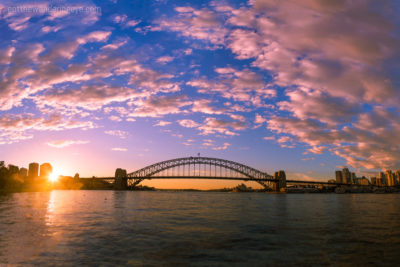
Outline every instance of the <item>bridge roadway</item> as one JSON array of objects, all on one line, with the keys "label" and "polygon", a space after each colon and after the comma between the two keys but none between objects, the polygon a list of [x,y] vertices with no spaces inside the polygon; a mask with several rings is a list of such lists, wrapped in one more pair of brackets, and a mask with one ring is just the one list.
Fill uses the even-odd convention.
[{"label": "bridge roadway", "polygon": [[[255,178],[237,177],[224,177],[214,176],[216,177],[210,176],[154,176],[152,177],[146,177],[142,178],[145,180],[164,179],[201,179],[224,180],[231,180],[244,181],[265,182],[276,182],[280,180],[274,179]],[[318,181],[291,180],[286,180],[287,185],[288,184],[301,184],[324,185],[347,185],[349,184],[339,183],[333,183]],[[89,179],[110,180],[114,180],[117,178],[113,177],[81,177],[81,179]],[[127,179],[135,179],[137,178],[132,178],[128,177]]]}]

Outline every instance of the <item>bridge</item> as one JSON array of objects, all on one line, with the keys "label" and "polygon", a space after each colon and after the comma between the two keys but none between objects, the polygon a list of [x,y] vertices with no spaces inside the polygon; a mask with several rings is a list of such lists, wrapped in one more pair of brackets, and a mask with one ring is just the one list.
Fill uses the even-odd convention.
[{"label": "bridge", "polygon": [[237,162],[223,159],[207,157],[199,157],[189,157],[172,159],[156,163],[145,167],[131,173],[127,173],[124,169],[118,168],[115,173],[115,177],[101,177],[96,179],[106,180],[114,183],[114,188],[120,190],[137,187],[143,180],[162,179],[210,179],[227,180],[250,181],[256,182],[264,187],[267,191],[278,191],[286,187],[287,183],[296,184],[327,184],[329,183],[309,181],[286,180],[286,176],[283,170],[275,172],[273,176],[267,173]]}]

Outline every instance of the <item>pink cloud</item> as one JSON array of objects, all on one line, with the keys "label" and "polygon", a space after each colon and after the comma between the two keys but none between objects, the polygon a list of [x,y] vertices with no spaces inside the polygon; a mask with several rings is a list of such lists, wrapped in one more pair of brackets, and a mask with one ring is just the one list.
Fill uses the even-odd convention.
[{"label": "pink cloud", "polygon": [[89,141],[77,140],[55,140],[57,141],[52,141],[47,143],[47,145],[56,148],[62,148],[67,147],[72,145],[76,145],[85,144],[89,143]]},{"label": "pink cloud", "polygon": [[153,126],[162,126],[160,127],[166,126],[171,124],[171,122],[167,121],[161,121],[163,120],[160,121]]},{"label": "pink cloud", "polygon": [[182,95],[177,96],[152,96],[146,99],[142,99],[132,102],[131,104],[137,106],[134,110],[132,115],[138,117],[159,117],[168,114],[182,113],[182,108],[191,104],[191,101],[188,101],[186,96]]},{"label": "pink cloud", "polygon": [[192,120],[186,119],[183,120],[179,120],[178,123],[182,126],[188,128],[195,128],[201,125]]},{"label": "pink cloud", "polygon": [[238,135],[235,131],[239,131],[244,130],[246,129],[246,125],[242,122],[236,122],[238,121],[232,122],[214,118],[210,117],[205,119],[202,125],[197,128],[203,133],[201,134],[206,135],[218,133],[228,135]]},{"label": "pink cloud", "polygon": [[85,130],[95,128],[96,126],[93,122],[89,121],[80,121],[72,119],[66,119],[59,115],[55,114],[51,115],[47,117],[39,117],[32,114],[6,114],[0,117],[0,144],[9,144],[14,143],[19,141],[33,138],[33,131],[59,131],[69,129],[80,129]]},{"label": "pink cloud", "polygon": [[163,57],[159,57],[157,60],[157,62],[162,63],[160,64],[165,64],[174,60],[174,57],[170,56],[161,56]]}]

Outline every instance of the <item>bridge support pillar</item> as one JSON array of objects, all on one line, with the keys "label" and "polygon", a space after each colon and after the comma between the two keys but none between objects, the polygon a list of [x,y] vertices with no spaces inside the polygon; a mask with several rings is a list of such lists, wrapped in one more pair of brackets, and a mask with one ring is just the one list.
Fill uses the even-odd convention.
[{"label": "bridge support pillar", "polygon": [[275,172],[274,177],[276,181],[274,183],[273,181],[272,187],[273,187],[272,189],[277,192],[285,191],[286,187],[286,175],[284,171],[283,170],[279,170],[281,171]]},{"label": "bridge support pillar", "polygon": [[114,189],[117,190],[124,190],[128,189],[127,178],[127,174],[126,170],[119,168],[117,168],[115,172],[115,176]]}]

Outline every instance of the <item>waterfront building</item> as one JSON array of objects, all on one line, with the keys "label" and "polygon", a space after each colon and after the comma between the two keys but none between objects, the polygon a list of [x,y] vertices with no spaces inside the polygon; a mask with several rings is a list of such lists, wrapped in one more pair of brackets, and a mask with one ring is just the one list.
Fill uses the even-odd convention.
[{"label": "waterfront building", "polygon": [[28,170],[26,168],[22,167],[21,169],[20,167],[19,173],[21,177],[21,178],[25,179],[28,175]]},{"label": "waterfront building", "polygon": [[336,183],[342,184],[340,183],[344,183],[343,178],[342,171],[338,170],[335,171]]},{"label": "waterfront building", "polygon": [[380,180],[382,185],[387,185],[386,180],[385,174],[383,172],[379,172],[379,176],[378,177]]},{"label": "waterfront building", "polygon": [[352,184],[356,184],[357,178],[355,173],[353,172],[351,172],[351,182]]},{"label": "waterfront building", "polygon": [[51,174],[53,170],[53,169],[50,163],[44,163],[40,165],[40,177],[43,178],[49,178],[49,177]]},{"label": "waterfront building", "polygon": [[344,183],[351,184],[351,174],[348,168],[346,166],[344,169],[343,167],[342,174]]},{"label": "waterfront building", "polygon": [[19,167],[11,164],[9,164],[8,167],[9,173],[12,175],[18,173],[19,173]]},{"label": "waterfront building", "polygon": [[39,169],[39,164],[37,163],[30,163],[29,166],[28,175],[30,179],[34,179],[38,177]]},{"label": "waterfront building", "polygon": [[400,170],[397,170],[395,173],[395,183],[396,185],[400,185]]},{"label": "waterfront building", "polygon": [[393,174],[391,170],[386,170],[385,176],[386,178],[387,186],[394,186],[394,179]]},{"label": "waterfront building", "polygon": [[365,177],[364,176],[361,178],[357,178],[357,184],[359,185],[366,186],[370,185],[370,184],[369,180]]},{"label": "waterfront building", "polygon": [[378,178],[374,177],[369,178],[371,179],[371,184],[373,185],[377,185],[377,179]]}]

